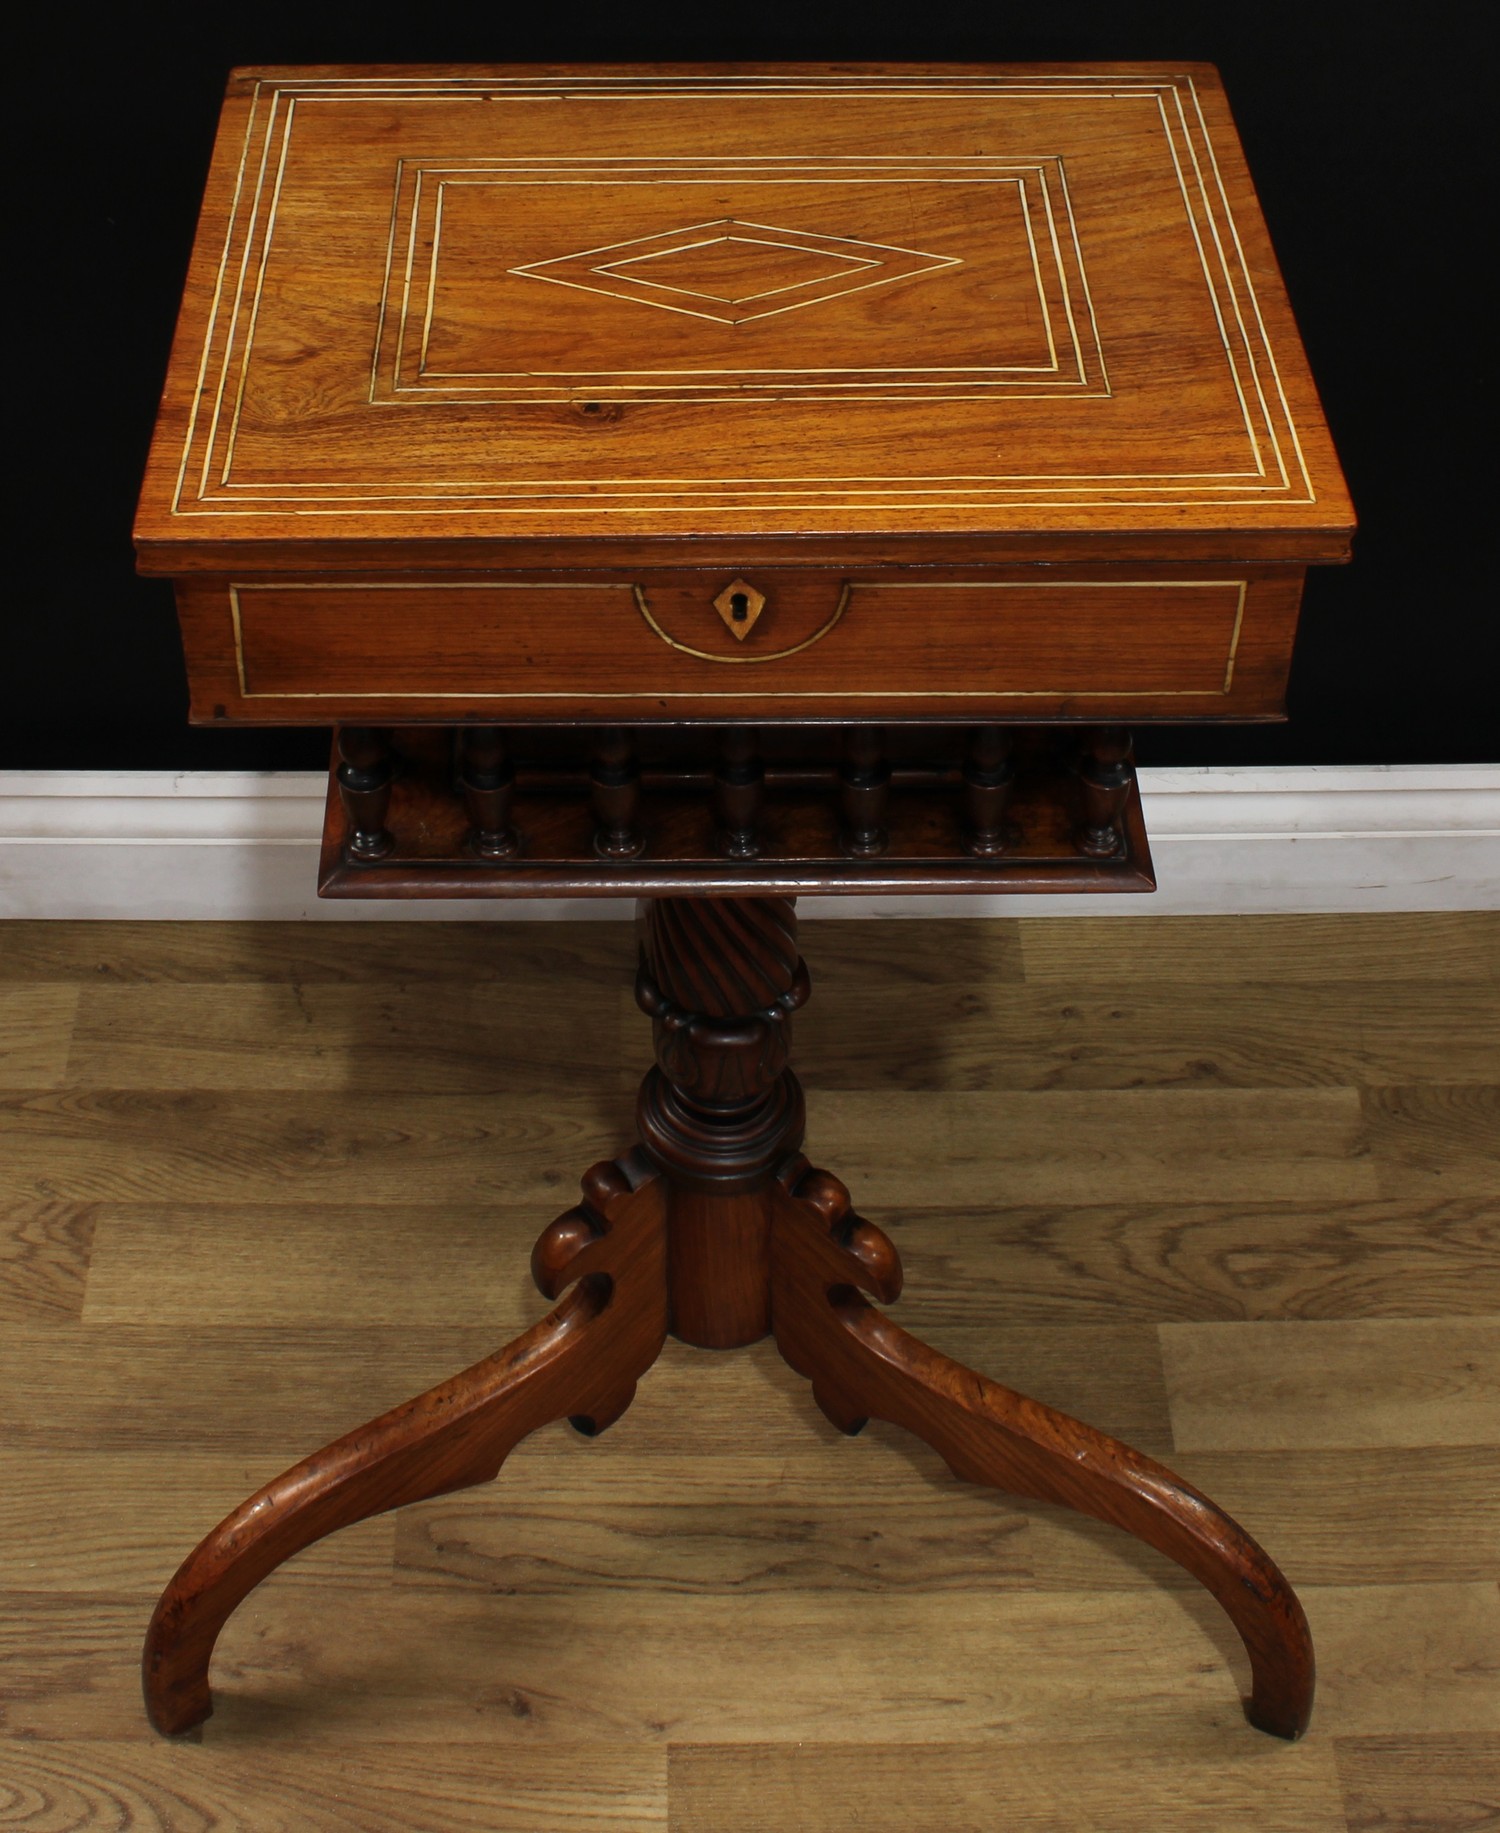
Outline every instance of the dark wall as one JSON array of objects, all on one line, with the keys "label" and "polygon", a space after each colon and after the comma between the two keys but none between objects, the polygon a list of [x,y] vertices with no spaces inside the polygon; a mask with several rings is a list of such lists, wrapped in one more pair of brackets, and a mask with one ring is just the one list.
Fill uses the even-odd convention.
[{"label": "dark wall", "polygon": [[44,41],[16,60],[8,101],[22,138],[9,164],[34,174],[19,190],[28,217],[14,246],[29,320],[8,342],[11,389],[25,397],[24,464],[9,493],[21,516],[8,544],[10,578],[0,690],[0,767],[110,768],[320,767],[327,753],[320,733],[192,731],[169,588],[133,577],[129,528],[226,70],[236,63],[767,59],[1206,59],[1222,70],[1362,523],[1352,568],[1316,570],[1309,582],[1287,726],[1229,731],[1162,729],[1142,736],[1145,762],[1481,762],[1497,755],[1496,683],[1500,681],[1485,464],[1495,437],[1493,294],[1476,271],[1492,210],[1476,176],[1494,109],[1479,1],[1405,14],[1361,4],[1108,1],[961,5],[875,0],[824,8],[803,0],[763,0],[738,8],[568,0],[525,8],[274,0],[228,8],[174,4],[111,9],[108,24],[59,7],[31,11]]}]

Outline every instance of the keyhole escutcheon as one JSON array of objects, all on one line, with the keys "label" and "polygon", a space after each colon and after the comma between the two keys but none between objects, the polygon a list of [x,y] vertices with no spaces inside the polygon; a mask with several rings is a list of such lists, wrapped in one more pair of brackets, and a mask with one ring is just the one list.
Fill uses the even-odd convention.
[{"label": "keyhole escutcheon", "polygon": [[767,603],[766,595],[741,578],[736,578],[713,599],[714,607],[733,636],[739,641],[744,641]]}]

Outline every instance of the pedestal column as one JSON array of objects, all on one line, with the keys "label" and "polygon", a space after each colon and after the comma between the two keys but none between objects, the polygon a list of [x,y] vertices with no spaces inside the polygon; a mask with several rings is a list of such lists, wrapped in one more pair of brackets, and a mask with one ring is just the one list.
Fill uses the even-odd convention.
[{"label": "pedestal column", "polygon": [[641,963],[636,986],[637,1001],[653,1022],[656,1064],[643,1081],[636,1114],[644,1149],[668,1176],[669,1277],[672,1333],[700,1347],[729,1348],[754,1341],[770,1332],[771,1179],[775,1170],[802,1142],[805,1118],[801,1088],[788,1066],[791,1013],[809,997],[809,977],[797,951],[794,900],[779,897],[707,898],[661,897],[640,905]]}]

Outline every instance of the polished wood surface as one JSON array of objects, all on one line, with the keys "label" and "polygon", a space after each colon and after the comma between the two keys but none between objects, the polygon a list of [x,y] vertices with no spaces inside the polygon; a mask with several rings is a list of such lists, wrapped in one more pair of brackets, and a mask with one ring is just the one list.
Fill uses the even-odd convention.
[{"label": "polished wood surface", "polygon": [[1208,65],[1098,65],[244,70],[231,79],[138,532],[152,569],[295,568],[308,541],[384,556],[430,548],[446,567],[491,563],[499,543],[547,542],[551,554],[618,544],[631,561],[713,536],[745,545],[724,581],[811,535],[910,544],[901,558],[1039,558],[1114,558],[1118,539],[1150,536],[1151,558],[1310,561],[1344,556],[1353,520],[1217,74]]},{"label": "polished wood surface", "polygon": [[182,1732],[201,1722],[212,1710],[207,1675],[216,1639],[232,1612],[264,1577],[325,1534],[398,1507],[493,1479],[520,1439],[563,1416],[590,1436],[615,1422],[634,1396],[636,1381],[654,1361],[667,1332],[663,1196],[646,1175],[638,1192],[615,1166],[601,1165],[584,1178],[585,1203],[569,1215],[537,1262],[538,1283],[549,1298],[580,1281],[565,1303],[502,1351],[306,1459],[240,1505],[186,1560],[157,1604],[143,1654],[143,1684],[153,1724],[162,1732]]},{"label": "polished wood surface", "polygon": [[724,571],[480,574],[401,579],[333,576],[182,583],[177,594],[197,720],[280,724],[494,720],[824,719],[1265,718],[1280,714],[1301,596],[1303,570],[1227,565],[1189,569],[1162,564],[1087,568],[754,569],[767,604],[742,642],[725,625],[716,601],[735,580]]},{"label": "polished wood surface", "polygon": [[791,899],[802,890],[1147,889],[1151,881],[1127,720],[1279,718],[1306,565],[1347,558],[1352,516],[1216,73],[1204,66],[257,70],[231,77],[135,533],[142,567],[176,579],[195,719],[336,728],[320,892],[343,896],[642,892],[637,996],[656,1043],[629,1135],[532,1255],[548,1297],[585,1267],[580,1291],[532,1333],[299,1464],[234,1511],[183,1564],[152,1618],[142,1670],[152,1722],[180,1734],[211,1711],[207,1666],[227,1617],[279,1563],[340,1526],[492,1476],[521,1438],[559,1414],[610,1424],[668,1332],[702,1348],[775,1341],[843,1429],[876,1415],[912,1428],[966,1478],[1077,1508],[1170,1554],[1223,1605],[1251,1657],[1251,1721],[1296,1739],[1312,1708],[1312,1648],[1302,1608],[1269,1556],[1206,1497],[1104,1432],[976,1374],[885,1321],[853,1288],[894,1299],[900,1261],[832,1179],[803,1166],[804,1097],[788,1062],[791,1015],[808,997]]},{"label": "polished wood surface", "polygon": [[781,1174],[788,1200],[778,1204],[773,1242],[773,1320],[778,1346],[791,1365],[810,1380],[819,1407],[839,1430],[854,1436],[875,1416],[901,1426],[938,1450],[956,1477],[1079,1511],[1124,1529],[1177,1562],[1204,1584],[1234,1622],[1251,1662],[1252,1689],[1246,1712],[1257,1728],[1293,1740],[1307,1731],[1314,1698],[1315,1660],[1306,1614],[1284,1575],[1249,1535],[1207,1498],[1157,1463],[1093,1428],[1011,1390],[929,1348],[866,1302],[861,1289],[890,1302],[901,1293],[901,1264],[888,1237],[854,1214],[845,1187],[799,1160]]},{"label": "polished wood surface", "polygon": [[1205,66],[246,71],[231,80],[136,529],[141,566],[176,579],[195,721],[297,724],[898,720],[1278,718],[1307,564],[1347,559],[1353,518],[1216,73]]},{"label": "polished wood surface", "polygon": [[657,897],[641,902],[636,1003],[651,1017],[657,1065],[644,1078],[635,1110],[639,1146],[584,1178],[584,1204],[553,1223],[532,1251],[533,1278],[548,1299],[582,1277],[578,1297],[503,1351],[306,1459],[237,1508],[188,1557],[157,1604],[141,1662],[148,1714],[159,1731],[185,1733],[213,1712],[208,1665],[227,1617],[277,1566],[321,1537],[387,1510],[492,1479],[520,1438],[563,1413],[589,1434],[619,1417],[668,1332],[700,1348],[738,1348],[770,1334],[840,1431],[858,1433],[873,1414],[903,1426],[940,1450],[957,1476],[1077,1510],[1124,1529],[1183,1565],[1219,1601],[1239,1632],[1251,1661],[1250,1722],[1284,1739],[1301,1737],[1311,1717],[1315,1666],[1306,1615],[1286,1579],[1262,1548],[1202,1494],[1109,1435],[975,1373],[904,1332],[865,1302],[861,1290],[890,1303],[901,1295],[901,1261],[889,1237],[853,1213],[847,1189],[800,1157],[806,1105],[789,1063],[791,1019],[811,990],[789,897]]},{"label": "polished wood surface", "polygon": [[[911,728],[729,728],[588,732],[565,728],[397,728],[340,728],[327,803],[319,875],[320,894],[340,898],[527,897],[569,895],[1019,891],[1150,892],[1156,883],[1127,733],[1118,728],[1035,730],[923,726]],[[501,815],[479,806],[464,754],[476,730],[507,754]],[[504,845],[474,819],[503,819]],[[730,804],[725,795],[737,768],[750,771]],[[995,784],[988,760],[998,746],[1006,759]]]},{"label": "polished wood surface", "polygon": [[611,924],[473,925],[399,925],[8,925],[0,975],[3,1098],[0,1449],[6,1707],[0,1776],[54,1813],[175,1829],[215,1813],[226,1825],[507,1830],[844,1828],[856,1812],[879,1833],[988,1833],[999,1798],[1018,1827],[1051,1833],[1066,1802],[1123,1833],[1252,1826],[1288,1833],[1483,1825],[1496,1812],[1497,1601],[1494,1133],[1500,946],[1491,916],[803,925],[817,990],[794,1023],[816,1140],[902,1247],[909,1287],[891,1315],[947,1351],[1143,1447],[1254,1527],[1299,1587],[1318,1639],[1321,1699],[1310,1735],[1294,1747],[1247,1736],[1232,1695],[1249,1678],[1230,1627],[1176,1566],[1079,1516],[951,1481],[937,1454],[877,1420],[852,1442],[825,1428],[771,1343],[716,1357],[672,1341],[621,1422],[594,1442],[548,1427],[516,1449],[498,1482],[361,1524],[294,1559],[228,1624],[220,1648],[221,1710],[196,1740],[154,1741],[140,1717],[134,1659],[155,1588],[224,1504],[307,1447],[477,1359],[547,1310],[520,1274],[539,1222],[565,1202],[557,1165],[602,1156],[628,1126],[645,1024],[627,990],[633,938]]}]

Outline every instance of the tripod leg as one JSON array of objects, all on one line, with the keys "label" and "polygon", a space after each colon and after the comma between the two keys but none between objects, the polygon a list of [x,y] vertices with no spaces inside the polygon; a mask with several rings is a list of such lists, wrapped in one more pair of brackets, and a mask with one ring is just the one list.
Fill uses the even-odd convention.
[{"label": "tripod leg", "polygon": [[206,1537],[182,1565],[156,1606],[142,1656],[147,1712],[158,1731],[177,1734],[201,1722],[213,1710],[207,1670],[223,1623],[252,1589],[292,1555],[340,1528],[415,1501],[491,1480],[517,1442],[543,1425],[566,1415],[587,1432],[602,1430],[624,1411],[665,1339],[667,1315],[663,1186],[638,1159],[597,1166],[583,1180],[585,1202],[543,1233],[532,1264],[547,1297],[574,1287],[554,1310],[501,1351],[306,1458],[247,1500]]},{"label": "tripod leg", "polygon": [[889,1301],[900,1292],[899,1262],[885,1236],[850,1212],[848,1194],[836,1180],[797,1161],[784,1176],[773,1231],[773,1330],[785,1360],[812,1381],[818,1405],[839,1429],[854,1433],[872,1416],[895,1423],[935,1447],[959,1478],[1067,1507],[1120,1527],[1175,1560],[1204,1585],[1223,1607],[1245,1644],[1254,1680],[1246,1715],[1256,1727],[1289,1740],[1299,1737],[1309,1722],[1314,1688],[1314,1653],[1304,1612],[1285,1577],[1258,1544],[1212,1502],[1160,1465],[1108,1436],[958,1364],[912,1337],[865,1300],[857,1286]]}]

